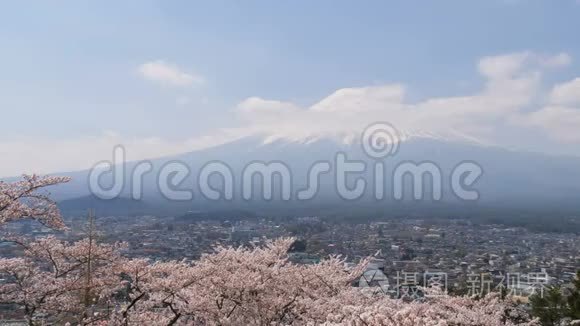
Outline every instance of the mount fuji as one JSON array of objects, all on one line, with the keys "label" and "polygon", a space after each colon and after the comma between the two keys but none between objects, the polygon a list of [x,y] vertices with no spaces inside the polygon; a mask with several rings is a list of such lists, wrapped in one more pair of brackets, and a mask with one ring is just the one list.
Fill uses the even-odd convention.
[{"label": "mount fuji", "polygon": [[[267,214],[281,215],[304,214],[348,214],[361,211],[382,212],[406,215],[413,214],[464,215],[483,210],[494,212],[498,209],[513,209],[548,213],[575,214],[580,212],[580,158],[569,156],[555,156],[510,150],[466,139],[425,134],[417,134],[401,139],[397,153],[383,159],[376,159],[365,154],[359,141],[339,141],[335,138],[314,138],[296,141],[258,137],[248,137],[211,148],[150,160],[153,167],[142,179],[142,205],[129,204],[131,195],[132,172],[140,162],[129,162],[125,164],[124,186],[119,196],[123,200],[109,201],[114,207],[105,211],[110,214],[132,211],[141,213],[176,214],[191,211],[226,210],[242,209]],[[273,178],[273,200],[243,200],[241,194],[242,171],[250,162],[283,162],[291,170],[292,200],[281,200],[280,179]],[[412,198],[412,180],[404,179],[404,199],[393,200],[392,173],[401,162],[432,162],[441,169],[442,182],[442,200],[434,200],[430,193],[433,183],[427,178],[424,185],[425,199],[417,200]],[[223,162],[232,169],[234,180],[234,200],[208,200],[201,195],[197,180],[199,172],[206,163],[216,161]],[[71,207],[79,209],[85,206],[107,206],[107,201],[92,198],[88,184],[90,170],[54,174],[73,177],[71,182],[50,189],[54,198],[60,201],[65,212]],[[368,168],[362,173],[352,173],[347,179],[347,184],[352,188],[357,177],[368,181],[363,196],[355,200],[344,200],[337,194],[334,173],[334,161],[337,153],[344,153],[348,160],[356,160],[364,162]],[[194,199],[183,201],[172,201],[165,198],[158,186],[158,176],[163,167],[170,162],[181,162],[189,168],[189,176],[174,188],[192,190]],[[480,193],[477,201],[463,201],[454,196],[450,186],[450,177],[453,170],[458,164],[465,161],[474,162],[482,168],[484,174],[470,187]],[[331,172],[320,175],[318,194],[312,199],[304,201],[296,199],[296,192],[308,186],[308,172],[313,163],[327,160],[332,165]],[[380,161],[385,165],[385,199],[378,200],[374,197],[373,166]],[[223,186],[220,176],[210,177],[210,184],[218,190]],[[105,174],[102,181],[105,185],[111,181],[111,174]],[[259,180],[254,180],[254,191],[261,192]]]}]

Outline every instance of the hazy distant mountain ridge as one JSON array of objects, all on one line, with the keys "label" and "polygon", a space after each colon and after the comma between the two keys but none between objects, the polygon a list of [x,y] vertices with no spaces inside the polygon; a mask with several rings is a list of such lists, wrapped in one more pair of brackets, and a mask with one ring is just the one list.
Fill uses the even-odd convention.
[{"label": "hazy distant mountain ridge", "polygon": [[[429,137],[414,135],[399,144],[399,150],[396,155],[380,160],[386,165],[385,184],[386,199],[372,203],[373,178],[371,169],[378,160],[367,156],[363,151],[359,142],[347,144],[331,139],[318,139],[307,142],[277,140],[265,143],[263,138],[251,137],[211,148],[152,160],[153,170],[143,177],[143,199],[151,207],[166,205],[186,211],[227,206],[248,208],[254,206],[274,206],[261,200],[241,201],[241,178],[244,167],[251,162],[260,161],[266,162],[279,161],[287,165],[292,173],[292,188],[294,192],[306,187],[309,168],[317,161],[329,161],[333,166],[336,153],[344,153],[349,160],[361,160],[367,165],[367,172],[353,175],[350,182],[356,177],[363,177],[367,182],[367,189],[362,199],[356,200],[359,204],[369,201],[369,205],[387,205],[393,203],[391,182],[393,169],[402,162],[432,162],[441,168],[443,179],[443,203],[464,205],[450,191],[448,182],[452,169],[462,161],[474,161],[483,168],[484,174],[474,186],[480,193],[479,205],[536,206],[577,208],[580,194],[580,158],[546,155],[513,151],[469,142],[451,141],[441,137]],[[208,201],[202,197],[197,186],[197,177],[200,170],[207,162],[218,161],[226,163],[234,173],[234,201]],[[158,189],[157,182],[160,169],[168,162],[182,162],[190,168],[190,174],[180,187],[194,191],[194,199],[189,202],[168,202]],[[52,194],[59,200],[70,199],[89,195],[88,178],[89,170],[61,174],[73,177],[73,182],[52,189]],[[294,198],[285,204],[275,200],[277,205],[292,207],[296,205],[312,206],[317,203],[344,202],[337,195],[334,175],[333,171],[320,177],[320,193],[312,200],[302,204]],[[125,185],[120,197],[130,198],[130,173],[125,173]],[[124,171],[132,171],[139,162],[127,162]],[[422,204],[435,204],[427,198]],[[211,183],[219,189],[220,183]],[[275,199],[279,192],[275,190]],[[279,186],[275,179],[274,186]]]}]

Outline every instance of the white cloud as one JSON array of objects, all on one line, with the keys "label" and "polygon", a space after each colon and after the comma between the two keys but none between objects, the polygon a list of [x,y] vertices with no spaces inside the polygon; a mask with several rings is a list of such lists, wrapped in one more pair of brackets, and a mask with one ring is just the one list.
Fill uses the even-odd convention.
[{"label": "white cloud", "polygon": [[551,57],[547,57],[542,60],[543,64],[549,67],[561,67],[569,65],[572,63],[572,59],[570,55],[566,53],[561,53],[559,54]]},{"label": "white cloud", "polygon": [[[525,52],[482,58],[476,67],[484,80],[481,90],[470,94],[456,96],[431,98],[416,102],[409,101],[405,96],[406,86],[397,83],[375,86],[339,89],[311,105],[303,106],[291,102],[252,97],[240,102],[234,111],[241,120],[238,128],[217,130],[207,136],[177,141],[168,140],[161,137],[128,138],[116,132],[108,131],[97,137],[88,137],[71,140],[46,140],[30,139],[0,140],[0,152],[12,154],[3,158],[3,163],[0,167],[0,176],[9,176],[27,172],[45,173],[89,168],[97,162],[111,157],[114,146],[120,144],[126,146],[129,161],[175,154],[212,146],[250,135],[265,136],[266,142],[281,139],[300,141],[310,141],[319,137],[331,137],[348,143],[359,138],[361,131],[369,124],[380,121],[389,122],[408,135],[419,135],[476,140],[481,142],[510,145],[510,139],[501,139],[497,137],[507,130],[516,135],[524,129],[539,135],[545,134],[560,143],[580,143],[580,78],[546,88],[542,86],[542,76],[545,70],[564,65],[570,62],[569,56],[564,54],[548,56]],[[171,69],[172,73],[159,75],[164,77],[158,80],[190,80]],[[177,103],[186,104],[188,99],[179,97]]]},{"label": "white cloud", "polygon": [[520,52],[501,55],[484,57],[479,62],[478,67],[481,74],[490,78],[498,79],[503,78],[508,78],[526,68],[556,68],[569,65],[572,61],[570,55],[566,53],[561,53],[554,55],[544,55],[535,53],[528,51]]},{"label": "white cloud", "polygon": [[522,118],[522,123],[528,126],[540,128],[552,138],[558,141],[569,143],[576,143],[580,142],[580,109],[560,106],[547,106]]},{"label": "white cloud", "polygon": [[555,85],[550,92],[548,98],[548,103],[538,110],[527,114],[522,114],[514,118],[515,124],[536,128],[543,132],[556,141],[567,143],[580,143],[580,77],[567,82]]},{"label": "white cloud", "polygon": [[209,147],[235,140],[238,136],[227,130],[220,130],[220,132],[204,136],[176,141],[157,137],[128,137],[114,131],[104,131],[100,136],[84,137],[73,139],[40,139],[22,138],[14,140],[0,140],[0,153],[12,153],[4,157],[0,169],[0,177],[18,176],[24,173],[39,173],[43,174],[88,169],[103,160],[111,160],[114,146],[121,145],[125,147],[128,161],[140,160],[178,154],[190,151]]},{"label": "white cloud", "polygon": [[388,121],[407,135],[438,135],[449,138],[456,137],[474,139],[487,143],[494,142],[495,132],[503,119],[508,118],[519,126],[526,126],[525,117],[529,108],[537,105],[538,95],[541,91],[541,78],[544,70],[565,65],[569,60],[566,54],[551,56],[540,55],[528,52],[510,54],[483,58],[478,62],[479,73],[485,78],[484,86],[480,91],[470,95],[434,98],[414,103],[405,100],[405,86],[398,84],[390,84],[377,86],[339,89],[311,106],[301,107],[293,103],[252,97],[239,104],[237,111],[246,123],[245,127],[249,132],[267,136],[269,141],[281,138],[299,141],[307,141],[312,138],[329,136],[348,141],[356,138],[366,125],[379,121]]},{"label": "white cloud", "polygon": [[580,106],[580,77],[573,80],[562,84],[555,85],[550,94],[550,99],[553,104],[573,105],[575,104]]},{"label": "white cloud", "polygon": [[523,68],[526,62],[530,58],[531,54],[528,52],[521,52],[510,54],[502,55],[485,57],[480,60],[478,64],[479,72],[486,77],[495,79],[508,78],[512,76]]},{"label": "white cloud", "polygon": [[359,110],[363,111],[367,108],[380,106],[388,104],[395,105],[403,101],[405,93],[405,89],[403,85],[397,84],[390,84],[374,87],[348,88],[340,89],[310,108],[312,111],[325,112],[334,112],[355,111]]},{"label": "white cloud", "polygon": [[172,86],[185,87],[202,85],[205,81],[202,76],[185,72],[175,65],[160,60],[144,63],[138,67],[138,73],[144,78],[148,80]]}]

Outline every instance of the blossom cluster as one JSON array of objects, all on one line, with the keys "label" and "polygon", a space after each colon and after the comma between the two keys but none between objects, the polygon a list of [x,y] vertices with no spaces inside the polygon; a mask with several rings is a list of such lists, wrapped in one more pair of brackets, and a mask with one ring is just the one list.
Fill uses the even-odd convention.
[{"label": "blossom cluster", "polygon": [[41,190],[47,187],[67,182],[71,179],[64,177],[45,176],[31,175],[24,175],[21,181],[11,182],[0,181],[0,224],[24,218],[32,218],[52,228],[59,229],[66,228],[64,224],[57,206],[55,202],[51,200],[47,192]]},{"label": "blossom cluster", "polygon": [[[307,265],[291,263],[287,254],[295,240],[291,238],[284,238],[268,242],[262,247],[216,247],[214,252],[203,255],[199,261],[151,261],[147,259],[131,259],[122,255],[127,246],[123,243],[101,244],[91,222],[85,238],[71,243],[52,236],[36,239],[14,237],[7,239],[23,247],[23,256],[16,258],[0,258],[0,304],[8,304],[19,308],[29,324],[120,325],[337,325],[429,326],[460,325],[538,325],[536,320],[530,320],[528,315],[510,301],[491,294],[480,299],[442,295],[426,296],[425,300],[409,302],[380,295],[353,286],[366,270],[369,260],[364,260],[353,266],[348,266],[344,257],[332,256],[317,264]],[[33,218],[50,227],[60,229],[66,228],[56,205],[41,188],[69,181],[65,178],[32,175],[14,183],[0,182],[0,224],[27,217]]]},{"label": "blossom cluster", "polygon": [[0,302],[16,304],[22,307],[30,323],[40,322],[38,315],[43,317],[45,321],[87,325],[91,324],[112,325],[392,325],[538,325],[510,301],[491,295],[479,299],[439,295],[426,297],[423,301],[408,302],[370,293],[352,286],[368,266],[365,260],[350,268],[342,257],[334,256],[313,265],[295,264],[288,260],[287,253],[295,239],[285,238],[272,241],[261,247],[216,247],[214,252],[203,255],[199,261],[152,261],[145,259],[129,259],[123,256],[124,244],[102,244],[90,238],[69,244],[52,236],[28,242],[18,239],[13,240],[25,247],[24,258],[0,259],[0,276],[8,281],[0,286]]}]

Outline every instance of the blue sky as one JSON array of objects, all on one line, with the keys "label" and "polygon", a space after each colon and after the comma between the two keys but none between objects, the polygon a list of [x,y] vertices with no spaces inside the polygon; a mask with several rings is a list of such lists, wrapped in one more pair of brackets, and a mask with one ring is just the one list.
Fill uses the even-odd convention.
[{"label": "blue sky", "polygon": [[[4,1],[0,3],[0,106],[4,122],[0,132],[0,150],[12,158],[3,163],[0,175],[10,175],[22,169],[42,171],[82,168],[105,153],[111,142],[132,144],[136,147],[134,158],[163,155],[223,141],[219,134],[269,133],[260,123],[275,128],[280,116],[289,115],[289,121],[300,124],[299,112],[310,108],[340,89],[376,87],[404,85],[404,105],[413,105],[434,99],[459,97],[482,93],[491,78],[477,71],[482,58],[522,53],[526,54],[516,80],[537,73],[542,77],[528,92],[550,95],[555,87],[572,81],[580,75],[580,2],[573,0],[544,1],[538,0],[451,1],[126,1],[64,1],[60,2]],[[494,136],[478,134],[479,128],[466,129],[461,131],[497,144],[507,137],[512,140],[503,145],[529,150],[577,155],[579,135],[568,135],[575,125],[554,131],[559,121],[580,121],[574,110],[580,103],[568,100],[564,109],[540,111],[556,102],[518,100],[516,109],[511,107],[503,114],[471,118],[465,125],[474,125],[481,120]],[[51,155],[50,162],[23,164],[23,160],[34,157],[48,147],[63,149],[61,155]],[[76,148],[93,148],[94,156],[75,157]],[[573,96],[580,90],[571,85],[566,96]],[[455,127],[443,122],[434,132]],[[410,120],[388,115],[403,125]],[[337,123],[329,122],[328,129],[343,128]],[[508,125],[500,122],[502,115],[514,123]],[[532,117],[522,113],[542,111]],[[264,106],[275,108],[263,114]],[[275,111],[282,104],[284,112]],[[181,75],[183,83],[174,81]],[[248,98],[264,100],[247,102]]]}]

